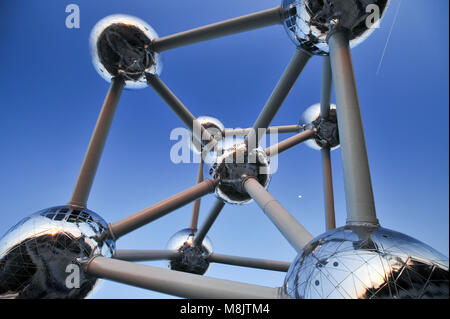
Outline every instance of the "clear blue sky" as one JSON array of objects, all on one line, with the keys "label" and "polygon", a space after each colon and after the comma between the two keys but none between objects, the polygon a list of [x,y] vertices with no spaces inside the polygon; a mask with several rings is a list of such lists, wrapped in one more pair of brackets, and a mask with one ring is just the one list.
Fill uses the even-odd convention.
[{"label": "clear blue sky", "polygon": [[[50,0],[5,0],[0,2],[0,69],[3,75],[0,80],[0,200],[2,204],[0,227],[1,234],[23,217],[44,208],[66,203],[70,196],[108,85],[92,68],[88,45],[89,34],[96,22],[105,16],[116,13],[132,14],[148,22],[161,36],[279,5],[279,0],[243,0],[101,1],[73,0],[81,8],[81,28],[69,30],[65,26],[65,8],[72,1]],[[380,73],[376,73],[399,1],[393,0],[382,26],[366,42],[352,50],[362,109],[378,215],[383,226],[405,233],[429,244],[448,256],[449,232],[449,175],[448,128],[449,83],[448,0],[404,0],[387,48]],[[211,115],[220,118],[226,127],[247,127],[252,124],[294,52],[294,47],[282,27],[275,26],[163,53],[162,78],[196,116]],[[196,164],[174,165],[168,154],[174,142],[169,140],[171,129],[183,126],[151,88],[137,91],[125,91],[119,106],[90,197],[89,207],[111,222],[128,215],[193,185],[196,177]],[[312,233],[318,235],[324,231],[320,154],[302,145],[279,157],[279,171],[273,176],[269,191]],[[296,254],[254,203],[246,206],[225,208],[210,233],[216,252],[291,261]],[[275,125],[295,124],[307,106],[319,102],[320,92],[321,59],[315,57],[310,62],[274,121]],[[163,249],[171,234],[188,226],[192,206],[188,206],[118,241],[118,248],[141,249]],[[272,286],[281,286],[283,274],[213,264],[206,275]],[[110,282],[104,282],[94,298],[164,298],[168,296]],[[345,224],[345,204],[340,151],[334,151],[333,156],[337,218],[339,226]],[[212,194],[202,202],[201,221],[205,216],[214,200]],[[164,267],[165,263],[152,263]]]}]

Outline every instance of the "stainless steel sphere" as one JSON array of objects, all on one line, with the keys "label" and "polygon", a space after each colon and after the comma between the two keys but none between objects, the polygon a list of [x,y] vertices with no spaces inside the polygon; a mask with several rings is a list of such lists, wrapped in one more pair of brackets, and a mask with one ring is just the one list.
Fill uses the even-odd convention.
[{"label": "stainless steel sphere", "polygon": [[177,250],[180,254],[180,258],[169,261],[169,268],[173,270],[202,275],[206,272],[209,267],[209,262],[207,258],[213,251],[212,244],[208,236],[205,237],[202,243],[201,247],[194,246],[193,242],[195,234],[191,229],[183,229],[175,234],[170,238],[166,247],[169,250]]},{"label": "stainless steel sphere", "polygon": [[318,299],[385,299],[396,298],[400,299],[409,298],[415,299],[422,298],[449,298],[449,267],[448,258],[418,240],[397,232],[382,228],[358,227],[345,226],[326,233],[316,238],[300,253],[292,264],[285,280],[284,291],[293,298]]},{"label": "stainless steel sphere", "polygon": [[305,125],[307,129],[316,129],[317,131],[315,138],[305,141],[306,145],[315,150],[321,150],[325,143],[330,146],[332,150],[334,150],[340,147],[339,135],[338,128],[337,120],[336,105],[332,104],[330,108],[330,114],[328,119],[321,118],[320,113],[320,104],[314,104],[307,109],[302,115],[300,121],[300,125]]},{"label": "stainless steel sphere", "polygon": [[255,177],[266,189],[270,182],[270,160],[265,151],[260,148],[249,150],[247,144],[243,143],[234,146],[224,151],[222,155],[218,156],[216,161],[210,169],[210,174],[215,179],[220,177],[220,181],[215,190],[216,196],[221,199],[230,204],[243,204],[251,202],[252,198],[244,189],[243,184],[246,178],[251,177]]},{"label": "stainless steel sphere", "polygon": [[158,37],[157,33],[145,22],[137,18],[126,15],[113,15],[104,18],[95,25],[91,33],[90,40],[90,44],[93,63],[96,70],[106,81],[111,82],[112,77],[121,76],[125,79],[125,88],[142,88],[147,86],[145,73],[156,74],[160,74],[162,67],[158,53],[152,50],[152,41]]},{"label": "stainless steel sphere", "polygon": [[325,55],[329,53],[329,49],[327,41],[327,37],[334,28],[344,28],[349,32],[350,42],[350,46],[354,47],[364,41],[375,30],[377,25],[383,16],[388,6],[390,0],[283,0],[282,6],[288,10],[284,25],[289,35],[296,45],[313,54],[320,55]]},{"label": "stainless steel sphere", "polygon": [[[87,209],[81,210],[65,206],[59,206],[40,211],[22,220],[8,231],[0,240],[0,298],[40,298],[84,298],[92,291],[98,280],[83,272],[82,267],[78,267],[78,262],[99,254],[108,257],[112,255],[115,249],[114,241],[101,237],[107,226],[106,222],[98,215]],[[74,281],[68,285],[66,281],[71,282],[69,276],[75,268],[79,271],[79,282]]]},{"label": "stainless steel sphere", "polygon": [[[223,136],[223,132],[225,128],[221,121],[216,118],[209,116],[203,116],[196,118],[200,123],[208,132],[210,134],[219,142],[221,141]],[[201,143],[191,134],[191,144],[190,146],[192,151],[198,154],[202,152],[203,148]]]}]

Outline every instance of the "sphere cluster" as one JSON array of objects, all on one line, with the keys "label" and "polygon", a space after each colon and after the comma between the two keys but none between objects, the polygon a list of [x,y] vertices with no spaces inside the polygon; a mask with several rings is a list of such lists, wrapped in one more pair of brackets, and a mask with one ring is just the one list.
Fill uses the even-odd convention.
[{"label": "sphere cluster", "polygon": [[316,238],[306,246],[293,262],[288,272],[284,286],[284,291],[293,298],[310,299],[392,299],[449,298],[449,269],[448,258],[418,240],[397,232],[382,228],[345,226],[328,232]]},{"label": "sphere cluster", "polygon": [[252,199],[249,194],[245,191],[243,185],[246,179],[250,177],[256,178],[263,187],[268,188],[270,180],[270,160],[263,149],[258,148],[254,149],[250,149],[246,143],[234,145],[234,146],[224,151],[223,154],[218,156],[210,171],[213,178],[221,178],[215,192],[217,197],[230,204],[242,204],[249,203]]},{"label": "sphere cluster", "polygon": [[[94,212],[86,209],[79,209],[67,206],[59,206],[40,211],[22,220],[8,231],[0,240],[0,298],[84,298],[91,292],[98,279],[83,272],[80,262],[97,255],[111,257],[115,252],[115,242],[103,236],[107,226],[106,222]],[[73,288],[67,281],[70,269],[79,273],[79,280],[75,280]]]},{"label": "sphere cluster", "polygon": [[173,235],[169,240],[166,248],[170,250],[175,250],[180,253],[180,257],[169,262],[169,268],[173,270],[186,272],[201,275],[205,273],[209,267],[209,262],[207,258],[213,251],[212,243],[208,237],[205,237],[201,246],[194,246],[193,242],[196,231],[192,231],[191,229],[184,229]]},{"label": "sphere cluster", "polygon": [[350,46],[354,47],[362,42],[373,33],[384,14],[389,4],[389,0],[283,0],[282,6],[288,11],[284,24],[289,35],[296,45],[309,52],[316,55],[325,55],[329,54],[328,37],[335,29],[344,29],[349,32]]},{"label": "sphere cluster", "polygon": [[145,73],[154,74],[159,74],[162,68],[159,56],[160,55],[152,50],[152,41],[158,37],[157,33],[145,22],[135,17],[124,15],[113,15],[104,18],[97,23],[91,32],[90,41],[91,52],[94,66],[99,74],[110,83],[113,77],[123,77],[127,88],[142,88],[147,86]]}]

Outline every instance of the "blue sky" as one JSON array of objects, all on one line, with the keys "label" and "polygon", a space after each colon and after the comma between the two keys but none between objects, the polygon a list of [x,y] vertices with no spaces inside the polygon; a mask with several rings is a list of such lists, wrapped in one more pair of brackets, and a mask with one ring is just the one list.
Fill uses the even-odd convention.
[{"label": "blue sky", "polygon": [[[92,67],[88,44],[90,31],[97,21],[110,14],[121,13],[134,15],[146,21],[162,36],[279,5],[278,1],[267,0],[113,1],[10,0],[0,2],[0,69],[4,75],[0,80],[0,199],[3,208],[0,214],[0,234],[24,217],[43,208],[66,203],[70,196],[108,85]],[[448,128],[449,83],[448,0],[404,0],[377,76],[377,71],[399,1],[393,0],[379,30],[352,52],[364,123],[378,216],[383,226],[409,235],[423,241],[448,256],[449,238],[449,173]],[[164,65],[161,77],[196,116],[207,115],[216,116],[228,127],[248,127],[253,123],[294,52],[294,46],[281,26],[271,27],[166,52],[162,56]],[[153,91],[148,89],[124,92],[118,109],[89,200],[89,207],[111,223],[195,184],[196,164],[172,164],[169,155],[174,142],[169,139],[171,129],[182,127],[181,123]],[[312,233],[319,236],[324,230],[320,154],[302,145],[280,156],[278,172],[273,176],[269,191]],[[295,252],[253,202],[241,207],[226,206],[210,233],[216,252],[289,261],[294,260]],[[315,58],[310,61],[273,123],[277,125],[295,124],[307,107],[320,101],[321,59]],[[187,206],[121,239],[118,248],[141,249],[163,249],[172,234],[189,225],[191,206]],[[213,264],[206,275],[272,286],[281,286],[283,274]],[[93,296],[99,298],[165,298],[169,296],[105,281]],[[332,153],[338,226],[345,223],[345,202],[340,151]],[[81,12],[81,29],[67,29],[65,7],[71,3],[79,4]],[[211,194],[202,203],[201,222],[215,199]],[[163,261],[151,264],[165,267]]]}]

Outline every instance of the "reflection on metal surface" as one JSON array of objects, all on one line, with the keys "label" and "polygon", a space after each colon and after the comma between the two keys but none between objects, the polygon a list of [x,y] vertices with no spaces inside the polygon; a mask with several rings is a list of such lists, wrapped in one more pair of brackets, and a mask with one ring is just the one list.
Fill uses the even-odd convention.
[{"label": "reflection on metal surface", "polygon": [[321,150],[325,144],[329,146],[332,150],[334,150],[340,147],[339,134],[338,130],[337,117],[336,105],[332,104],[330,106],[330,113],[328,118],[324,119],[320,114],[320,104],[314,104],[307,109],[302,115],[300,121],[300,125],[305,127],[307,129],[316,129],[317,133],[314,139],[310,139],[306,141],[306,145],[313,149],[317,150]]},{"label": "reflection on metal surface", "polygon": [[207,258],[213,251],[212,244],[208,236],[205,237],[200,247],[194,246],[193,243],[195,233],[190,229],[183,229],[175,234],[170,238],[166,247],[169,250],[176,250],[180,252],[181,256],[179,259],[171,260],[169,263],[169,268],[173,270],[186,272],[195,274],[202,275],[206,272],[209,266],[209,262]]},{"label": "reflection on metal surface", "polygon": [[103,219],[92,211],[86,209],[82,210],[65,206],[59,206],[40,211],[24,219],[9,230],[0,240],[0,298],[84,298],[94,289],[97,279],[85,274],[80,266],[80,273],[79,288],[67,288],[66,280],[70,273],[66,271],[69,265],[78,265],[78,261],[100,254],[107,257],[111,256],[115,249],[115,243],[109,239],[105,240],[101,236],[108,225]]},{"label": "reflection on metal surface", "polygon": [[270,181],[270,160],[265,151],[259,148],[249,151],[245,142],[234,146],[224,151],[222,155],[217,158],[209,173],[215,178],[220,178],[220,182],[216,188],[216,196],[229,204],[243,204],[251,202],[252,198],[245,190],[242,183],[249,177],[255,177],[263,187],[267,188]]},{"label": "reflection on metal surface", "polygon": [[292,264],[287,275],[284,288],[286,293],[295,298],[318,299],[369,299],[392,298],[449,298],[449,271],[448,258],[439,253],[430,247],[406,235],[382,228],[356,227],[345,226],[326,233],[316,238],[300,253]]},{"label": "reflection on metal surface", "polygon": [[159,55],[151,49],[152,41],[158,37],[155,31],[145,22],[137,18],[126,15],[113,15],[104,18],[96,24],[91,33],[90,40],[90,44],[93,63],[97,71],[106,81],[110,82],[113,77],[121,76],[125,79],[126,88],[143,88],[147,86],[147,82],[145,77],[145,73],[156,74],[160,74],[162,68]]},{"label": "reflection on metal surface", "polygon": [[319,0],[283,0],[282,6],[289,11],[285,21],[285,26],[288,33],[296,45],[311,53],[319,55],[324,55],[329,53],[329,48],[327,42],[327,37],[333,29],[337,27],[345,29],[349,31],[351,48],[365,41],[364,40],[376,29],[374,23],[378,21],[373,21],[374,5],[379,9],[379,18],[382,18],[388,6],[389,0],[331,0],[327,1]]},{"label": "reflection on metal surface", "polygon": [[[225,128],[221,121],[215,118],[208,116],[202,116],[197,118],[197,119],[200,123],[216,140],[216,141],[220,142],[222,139],[223,132]],[[193,136],[191,133],[191,144],[190,146],[192,150],[198,154],[200,153],[203,148],[201,144],[197,139],[193,138]]]}]

